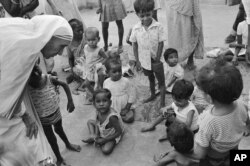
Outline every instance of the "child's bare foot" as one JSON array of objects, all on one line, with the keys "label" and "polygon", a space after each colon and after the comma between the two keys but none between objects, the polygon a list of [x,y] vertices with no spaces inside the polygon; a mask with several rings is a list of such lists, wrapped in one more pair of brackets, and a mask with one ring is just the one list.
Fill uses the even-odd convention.
[{"label": "child's bare foot", "polygon": [[93,137],[90,137],[86,139],[82,139],[82,142],[89,144],[93,144],[95,141]]},{"label": "child's bare foot", "polygon": [[155,127],[149,126],[150,127],[145,127],[141,129],[141,132],[146,132],[155,130]]},{"label": "child's bare foot", "polygon": [[160,137],[158,141],[161,142],[168,140],[168,139],[167,135],[162,136],[161,139]]},{"label": "child's bare foot", "polygon": [[81,147],[78,145],[72,144],[68,144],[70,145],[66,146],[66,148],[72,151],[80,152],[81,151]]},{"label": "child's bare foot", "polygon": [[147,103],[154,100],[156,98],[155,94],[154,96],[151,96],[143,101],[143,103]]},{"label": "child's bare foot", "polygon": [[64,160],[58,160],[56,163],[57,166],[72,166],[68,164],[64,161]]}]

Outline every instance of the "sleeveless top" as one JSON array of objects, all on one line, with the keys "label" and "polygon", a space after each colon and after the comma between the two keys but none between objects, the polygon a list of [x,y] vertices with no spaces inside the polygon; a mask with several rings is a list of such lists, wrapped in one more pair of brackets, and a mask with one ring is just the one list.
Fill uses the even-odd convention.
[{"label": "sleeveless top", "polygon": [[29,90],[33,103],[38,114],[39,118],[47,117],[51,115],[56,112],[59,108],[59,102],[60,102],[58,93],[54,84],[52,84],[51,79],[49,75],[46,75],[46,84],[43,88],[39,89],[33,88],[30,86],[29,85]]},{"label": "sleeveless top", "polygon": [[[107,125],[109,124],[109,120],[111,116],[116,116],[118,118],[120,125],[122,129],[122,133],[124,132],[124,128],[122,119],[119,113],[117,112],[112,108],[111,107],[111,111],[110,113],[102,124],[100,124],[100,121],[99,121],[97,116],[97,125],[100,132],[100,136],[103,138],[105,138],[109,136],[114,134],[115,133],[115,129],[114,128],[110,128],[106,129]],[[122,136],[120,136],[115,139],[117,144],[120,140]]]}]

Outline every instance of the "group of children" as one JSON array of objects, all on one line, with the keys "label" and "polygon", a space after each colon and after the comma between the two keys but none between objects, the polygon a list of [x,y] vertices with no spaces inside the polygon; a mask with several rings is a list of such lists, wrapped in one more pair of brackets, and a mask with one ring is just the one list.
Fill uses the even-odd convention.
[{"label": "group of children", "polygon": [[[155,157],[156,165],[165,165],[174,161],[180,165],[192,165],[200,160],[200,165],[215,165],[228,162],[229,158],[229,151],[237,148],[242,136],[247,133],[246,126],[249,122],[248,110],[239,100],[243,87],[242,75],[236,67],[220,59],[210,63],[201,68],[195,77],[195,81],[191,82],[183,79],[184,71],[178,62],[178,52],[170,47],[163,52],[165,35],[163,26],[152,17],[155,9],[154,0],[135,0],[134,6],[136,14],[141,21],[133,27],[129,38],[130,44],[132,44],[136,68],[143,71],[149,80],[151,96],[145,99],[144,103],[152,101],[156,98],[156,77],[160,92],[161,110],[162,114],[150,125],[142,128],[142,132],[154,130],[156,126],[165,120],[166,132],[160,141],[168,139],[170,143],[176,149],[163,155],[159,159]],[[122,46],[116,51],[105,52],[107,48],[107,33],[108,21],[106,17],[101,15],[100,19],[103,21],[103,34],[105,42],[104,49],[98,46],[100,39],[98,28],[90,27],[84,30],[81,21],[74,19],[68,21],[73,30],[73,40],[68,48],[69,61],[74,77],[81,81],[80,87],[86,88],[89,98],[96,110],[96,117],[87,122],[90,135],[81,141],[86,143],[99,145],[104,154],[110,154],[114,148],[121,140],[124,133],[124,123],[130,123],[134,122],[135,112],[132,106],[136,99],[136,89],[128,78],[123,77],[122,64],[119,56]],[[68,85],[57,78],[49,75],[42,74],[38,64],[36,64],[30,77],[29,84],[30,94],[42,124],[46,136],[57,158],[57,165],[67,165],[60,153],[54,131],[59,135],[69,150],[80,151],[80,146],[70,143],[62,127],[62,118],[60,112],[58,86],[62,86],[66,93],[68,100],[67,110],[71,113],[75,108],[74,103]],[[174,102],[170,105],[165,107],[165,93],[171,94]],[[106,1],[100,0],[100,7],[97,12],[103,13],[108,5]],[[120,26],[119,39],[124,30]],[[123,22],[117,22],[117,25]],[[117,2],[112,4],[120,4]]]}]

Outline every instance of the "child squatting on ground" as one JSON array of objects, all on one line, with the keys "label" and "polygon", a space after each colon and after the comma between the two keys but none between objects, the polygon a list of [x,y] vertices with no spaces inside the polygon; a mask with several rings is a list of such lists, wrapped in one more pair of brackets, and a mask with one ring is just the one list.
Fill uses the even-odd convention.
[{"label": "child squatting on ground", "polygon": [[164,53],[164,58],[166,62],[165,64],[164,62],[164,71],[165,79],[166,91],[170,93],[172,92],[172,87],[173,89],[174,84],[177,80],[182,79],[184,75],[184,70],[178,62],[178,54],[177,50],[176,50],[172,48],[168,48],[170,49],[166,49]]},{"label": "child squatting on ground", "polygon": [[111,106],[112,101],[111,100],[111,92],[107,89],[99,89],[101,90],[96,90],[93,96],[93,100],[94,106],[96,109],[96,119],[94,120],[89,120],[87,123],[90,135],[87,139],[83,139],[82,141],[90,144],[95,143],[100,146],[103,153],[108,155],[109,154],[113,151],[114,147],[119,143],[122,138],[124,131],[123,123],[119,113],[114,110]]},{"label": "child squatting on ground", "polygon": [[136,0],[134,3],[134,7],[136,14],[139,18],[140,22],[136,24],[133,28],[130,40],[133,44],[133,50],[136,61],[137,69],[140,70],[142,66],[144,74],[149,78],[151,95],[148,99],[143,102],[150,102],[156,98],[155,85],[155,76],[158,81],[160,91],[161,99],[161,107],[165,107],[165,84],[163,64],[161,61],[161,57],[165,39],[165,35],[163,26],[152,18],[154,7],[154,0]]},{"label": "child squatting on ground", "polygon": [[171,151],[164,154],[162,154],[158,159],[155,155],[154,157],[154,161],[156,162],[155,166],[165,166],[173,162],[176,162],[177,166],[198,166],[198,160],[194,160],[189,158],[185,156],[185,154],[189,154],[193,152],[194,140],[194,133],[189,129],[191,128],[187,127],[185,123],[177,122],[179,121],[174,121],[167,129],[167,135],[170,143],[174,148],[175,149]]},{"label": "child squatting on ground", "polygon": [[209,63],[200,69],[196,77],[196,82],[198,87],[202,90],[204,95],[208,102],[212,104],[200,115],[199,120],[199,130],[195,138],[195,144],[194,152],[188,156],[192,158],[200,160],[200,165],[202,166],[229,165],[230,159],[229,151],[233,149],[238,149],[238,146],[243,135],[249,133],[249,131],[246,127],[247,124],[249,124],[249,119],[248,115],[247,108],[241,101],[237,100],[241,94],[243,87],[243,82],[241,74],[239,70],[235,66],[220,59],[219,60]]},{"label": "child squatting on ground", "polygon": [[[70,90],[67,84],[49,75],[43,75],[39,65],[35,65],[30,77],[29,84],[29,91],[34,105],[39,117],[44,130],[45,135],[57,159],[57,166],[67,165],[64,160],[60,153],[59,147],[58,146],[56,137],[54,131],[58,134],[65,144],[67,149],[74,151],[81,152],[81,147],[70,143],[63,129],[62,122],[62,118],[59,105],[59,100],[60,102],[57,86],[62,86],[66,93],[68,100],[67,109],[70,113],[74,111],[75,107],[73,101]],[[53,132],[52,126],[54,126],[54,130]]]},{"label": "child squatting on ground", "polygon": [[[167,118],[173,118],[168,116],[173,111],[176,117],[175,120],[186,124],[188,128],[189,128],[195,133],[197,132],[199,127],[197,123],[198,119],[198,112],[195,107],[191,101],[189,101],[190,97],[193,92],[194,88],[192,83],[183,79],[181,80],[176,81],[172,90],[172,94],[173,102],[170,106],[167,106],[161,109],[162,113],[162,115],[157,118],[152,124],[146,127],[141,130],[143,132],[151,131],[155,129],[156,126],[164,120],[166,119],[166,125],[167,127],[172,123],[167,122],[170,120]],[[167,137],[163,137],[158,141],[163,141]]]},{"label": "child squatting on ground", "polygon": [[134,121],[134,110],[130,110],[133,103],[135,103],[136,99],[136,91],[132,84],[131,84],[130,80],[122,76],[122,68],[121,61],[113,59],[113,60],[108,61],[107,65],[106,66],[109,77],[109,78],[104,81],[103,87],[110,90],[112,95],[111,99],[112,103],[111,107],[115,109],[121,116],[123,121],[127,123],[130,123]]}]

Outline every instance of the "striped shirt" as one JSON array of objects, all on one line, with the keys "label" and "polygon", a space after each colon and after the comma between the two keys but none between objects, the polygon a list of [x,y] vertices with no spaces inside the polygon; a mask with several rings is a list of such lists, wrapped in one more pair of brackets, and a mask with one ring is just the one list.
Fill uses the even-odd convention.
[{"label": "striped shirt", "polygon": [[239,101],[235,101],[236,106],[234,110],[234,111],[229,114],[222,116],[216,116],[212,115],[212,111],[214,108],[213,104],[210,106],[200,115],[199,120],[199,130],[195,137],[195,142],[199,144],[200,146],[205,147],[210,147],[210,149],[222,153],[226,152],[237,147],[243,135],[244,130],[246,125],[246,122],[248,118],[247,109],[243,103]]}]

